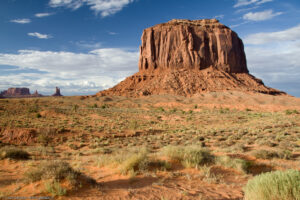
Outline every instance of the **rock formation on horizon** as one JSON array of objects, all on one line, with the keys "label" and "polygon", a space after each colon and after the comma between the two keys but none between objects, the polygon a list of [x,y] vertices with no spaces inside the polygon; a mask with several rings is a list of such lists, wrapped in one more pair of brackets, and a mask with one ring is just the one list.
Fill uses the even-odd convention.
[{"label": "rock formation on horizon", "polygon": [[257,92],[269,94],[284,94],[286,93],[265,86],[262,81],[249,74],[243,42],[236,33],[215,19],[206,19],[202,20],[174,20],[145,29],[141,38],[142,42],[140,49],[139,72],[127,78],[116,86],[107,90],[101,91],[96,95],[108,95],[131,96],[133,97],[156,94],[170,94],[186,96],[191,96],[198,93],[213,91],[218,91],[231,90]]},{"label": "rock formation on horizon", "polygon": [[30,93],[30,89],[28,88],[8,88],[8,89],[1,92],[0,96],[4,98],[15,98],[32,97],[40,97],[43,95],[38,94],[37,91],[33,94]]},{"label": "rock formation on horizon", "polygon": [[54,94],[50,96],[62,96],[64,95],[61,95],[60,90],[60,88],[56,87],[56,90]]}]

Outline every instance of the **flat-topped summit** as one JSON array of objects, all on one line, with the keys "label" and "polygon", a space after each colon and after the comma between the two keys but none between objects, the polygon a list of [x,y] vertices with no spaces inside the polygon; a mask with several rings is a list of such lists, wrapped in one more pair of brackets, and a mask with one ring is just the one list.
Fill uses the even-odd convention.
[{"label": "flat-topped summit", "polygon": [[183,24],[188,25],[205,26],[225,26],[218,21],[220,20],[214,19],[202,19],[196,20],[180,19],[173,19],[168,22],[156,25],[156,26],[171,25],[178,25]]},{"label": "flat-topped summit", "polygon": [[195,94],[209,91],[232,90],[258,92],[272,94],[283,94],[283,92],[265,86],[262,81],[249,74],[243,42],[235,32],[215,19],[191,20],[179,19],[175,19],[165,23],[159,24],[144,30],[141,39],[139,66],[139,72],[121,82],[121,83],[110,89],[98,93],[98,95],[109,95],[136,96],[156,94],[171,94],[187,96],[191,96]]}]

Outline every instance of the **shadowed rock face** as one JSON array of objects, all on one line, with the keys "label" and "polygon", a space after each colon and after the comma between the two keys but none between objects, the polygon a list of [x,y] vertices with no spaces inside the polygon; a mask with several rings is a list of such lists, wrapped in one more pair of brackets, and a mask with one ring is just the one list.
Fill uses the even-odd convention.
[{"label": "shadowed rock face", "polygon": [[173,20],[167,23],[157,25],[153,27],[145,29],[141,38],[142,42],[140,49],[139,71],[151,71],[155,69],[180,69],[184,68],[189,69],[204,69],[211,67],[231,73],[248,73],[243,43],[236,33],[224,25],[220,23],[215,19],[209,20],[196,20],[192,21],[188,20]]},{"label": "shadowed rock face", "polygon": [[247,92],[255,92],[278,95],[286,93],[265,86],[262,81],[249,74],[247,66],[243,43],[237,34],[224,25],[220,23],[215,19],[210,20],[174,20],[145,29],[141,38],[142,42],[140,49],[139,72],[127,78],[123,81],[112,88],[102,91],[97,94],[101,96],[108,95],[112,95],[136,97],[149,95],[168,94],[188,96],[205,92],[233,90]]},{"label": "shadowed rock face", "polygon": [[56,87],[55,89],[56,89],[54,94],[50,96],[58,96],[56,97],[61,96],[62,96],[60,92],[60,88]]}]

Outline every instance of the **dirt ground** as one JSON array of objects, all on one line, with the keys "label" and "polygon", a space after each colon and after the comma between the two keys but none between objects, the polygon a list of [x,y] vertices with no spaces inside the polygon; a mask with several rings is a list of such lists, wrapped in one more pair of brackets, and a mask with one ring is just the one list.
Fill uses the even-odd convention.
[{"label": "dirt ground", "polygon": [[[168,200],[177,199],[223,200],[234,200],[243,199],[245,186],[250,179],[259,174],[276,170],[299,169],[300,153],[300,99],[286,95],[278,96],[230,91],[205,93],[190,98],[166,95],[131,98],[113,96],[93,97],[52,97],[17,99],[0,99],[0,198],[7,199],[50,197],[54,199],[148,199]],[[71,185],[69,176],[52,179],[42,175],[40,180],[34,180],[32,176],[38,176],[35,170],[30,177],[27,172],[53,161],[65,163],[80,175],[72,177],[77,182]],[[168,147],[206,149],[213,161],[194,165],[186,163],[167,153]],[[29,154],[28,159],[10,156],[5,149],[20,150]]]}]

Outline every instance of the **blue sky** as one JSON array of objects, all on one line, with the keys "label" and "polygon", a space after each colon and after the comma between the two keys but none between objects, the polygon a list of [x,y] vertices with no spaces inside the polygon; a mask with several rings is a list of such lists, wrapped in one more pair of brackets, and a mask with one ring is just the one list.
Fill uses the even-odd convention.
[{"label": "blue sky", "polygon": [[243,39],[250,73],[262,79],[266,85],[283,90],[292,95],[300,97],[300,0],[171,0],[0,0],[0,91],[12,87],[28,87],[33,91],[37,89],[41,94],[50,94],[54,92],[55,86],[59,86],[64,95],[71,95],[94,94],[98,91],[112,86],[138,70],[138,62],[140,39],[143,29],[156,24],[166,22],[172,19],[192,19],[217,18],[222,23],[232,28]]}]

